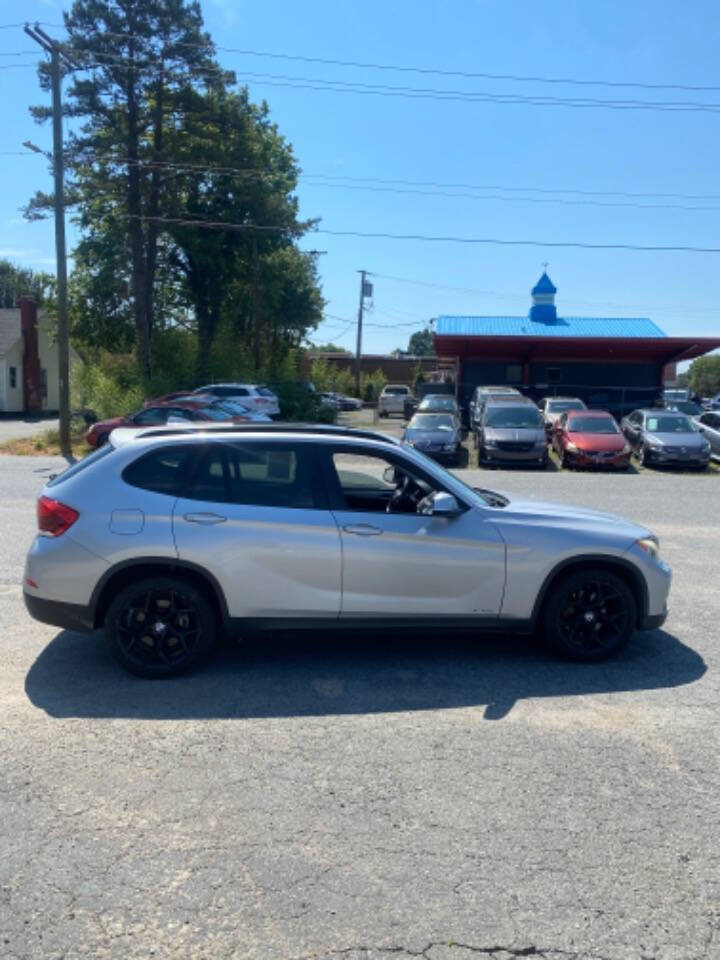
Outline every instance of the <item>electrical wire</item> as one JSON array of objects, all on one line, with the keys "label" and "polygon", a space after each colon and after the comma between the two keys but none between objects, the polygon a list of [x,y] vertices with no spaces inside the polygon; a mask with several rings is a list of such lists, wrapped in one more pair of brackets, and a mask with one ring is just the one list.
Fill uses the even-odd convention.
[{"label": "electrical wire", "polygon": [[[628,88],[685,91],[690,92],[720,92],[720,86],[679,83],[640,81],[618,81],[571,77],[551,77],[540,75],[503,74],[487,72],[442,69],[409,65],[359,61],[266,51],[184,41],[174,41],[173,46],[198,49],[213,49],[218,51],[262,58],[282,60],[358,69],[364,69],[472,79],[484,79],[507,82],[538,83],[558,85],[593,86],[612,88]],[[99,31],[96,35],[125,40],[136,39],[147,40],[139,35],[109,31]],[[46,23],[42,25],[54,27],[63,25]]]},{"label": "electrical wire", "polygon": [[[452,235],[398,234],[380,231],[339,230],[321,227],[317,227],[309,232],[333,236],[438,243],[455,243],[467,245],[527,246],[549,248],[570,248],[600,250],[620,250],[644,252],[675,252],[701,254],[720,254],[720,247],[673,244],[635,244],[618,242],[556,241],[529,239],[510,239],[475,237],[467,237]],[[276,225],[244,224],[199,219],[123,214],[126,219],[136,217],[145,221],[169,225],[197,227],[203,229],[255,232],[297,234],[298,230],[288,226]]]}]

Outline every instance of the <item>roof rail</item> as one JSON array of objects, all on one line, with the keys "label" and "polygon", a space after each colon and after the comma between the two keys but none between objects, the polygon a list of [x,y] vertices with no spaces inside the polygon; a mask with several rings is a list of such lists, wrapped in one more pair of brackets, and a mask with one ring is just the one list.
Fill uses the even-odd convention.
[{"label": "roof rail", "polygon": [[375,431],[351,428],[328,424],[286,423],[273,422],[271,423],[253,423],[228,425],[200,423],[148,429],[136,434],[136,438],[178,436],[200,433],[227,435],[232,434],[277,433],[306,434],[324,434],[329,436],[368,439],[397,445],[399,441],[395,438]]}]

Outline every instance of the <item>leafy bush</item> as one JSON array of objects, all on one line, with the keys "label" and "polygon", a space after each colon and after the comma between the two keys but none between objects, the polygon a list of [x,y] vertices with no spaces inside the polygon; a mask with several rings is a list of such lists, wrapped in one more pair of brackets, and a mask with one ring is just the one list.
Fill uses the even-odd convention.
[{"label": "leafy bush", "polygon": [[110,354],[102,350],[95,358],[84,363],[75,365],[72,370],[71,381],[71,404],[74,409],[88,408],[94,411],[100,419],[127,413],[140,409],[146,394],[143,388],[134,357],[128,354]]},{"label": "leafy bush", "polygon": [[387,376],[379,369],[372,374],[361,374],[360,386],[361,388],[360,395],[365,402],[372,403],[376,403],[379,395],[387,382]]}]

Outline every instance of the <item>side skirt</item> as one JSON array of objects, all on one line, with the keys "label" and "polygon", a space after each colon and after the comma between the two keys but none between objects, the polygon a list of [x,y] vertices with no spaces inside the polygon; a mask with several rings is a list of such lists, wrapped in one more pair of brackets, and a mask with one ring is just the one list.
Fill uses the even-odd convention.
[{"label": "side skirt", "polygon": [[329,631],[333,632],[378,630],[395,631],[412,631],[426,633],[439,630],[466,632],[528,634],[533,632],[534,624],[533,619],[517,619],[494,617],[436,617],[382,616],[384,617],[282,618],[230,618],[225,625],[229,632],[241,634],[246,633],[280,631]]}]

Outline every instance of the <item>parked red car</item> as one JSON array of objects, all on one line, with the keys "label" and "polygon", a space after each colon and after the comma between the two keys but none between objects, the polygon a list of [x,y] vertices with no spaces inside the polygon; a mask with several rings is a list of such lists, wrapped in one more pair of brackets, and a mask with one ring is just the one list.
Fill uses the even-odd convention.
[{"label": "parked red car", "polygon": [[194,422],[203,421],[211,422],[224,421],[231,423],[249,422],[250,418],[233,414],[214,398],[186,396],[175,401],[155,402],[148,405],[142,410],[132,415],[112,418],[94,423],[84,436],[90,447],[100,447],[107,441],[111,430],[120,427],[165,425],[170,418]]},{"label": "parked red car", "polygon": [[569,410],[560,417],[554,428],[552,436],[552,445],[559,455],[563,466],[600,466],[626,470],[630,465],[631,449],[613,416],[609,412],[589,410]]}]

